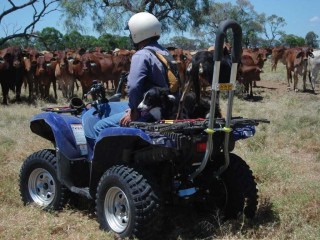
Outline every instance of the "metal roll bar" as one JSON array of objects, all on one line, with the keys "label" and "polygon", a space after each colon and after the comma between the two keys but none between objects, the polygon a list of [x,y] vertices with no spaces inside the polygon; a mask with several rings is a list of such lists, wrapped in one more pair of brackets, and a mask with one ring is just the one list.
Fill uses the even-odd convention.
[{"label": "metal roll bar", "polygon": [[[228,146],[229,146],[229,135],[232,130],[230,127],[232,115],[233,98],[234,96],[235,84],[237,73],[238,63],[240,59],[242,46],[242,30],[240,26],[236,21],[232,20],[225,20],[220,23],[216,35],[215,47],[214,56],[214,70],[213,75],[211,101],[209,117],[209,122],[208,127],[205,131],[207,132],[208,136],[205,155],[199,167],[190,175],[189,180],[193,181],[192,180],[202,172],[211,156],[211,154],[213,147],[213,134],[216,130],[214,129],[215,121],[214,115],[217,98],[217,91],[228,91],[228,101],[226,117],[226,123],[223,129],[225,133],[224,145],[224,149],[223,149],[225,161],[224,165],[219,168],[217,172],[214,173],[215,176],[219,176],[222,172],[226,170],[230,162]],[[233,35],[233,40],[231,57],[232,63],[230,79],[229,83],[220,83],[219,80],[220,70],[220,66],[223,55],[223,49],[224,41],[227,35],[227,30],[231,28]]]}]

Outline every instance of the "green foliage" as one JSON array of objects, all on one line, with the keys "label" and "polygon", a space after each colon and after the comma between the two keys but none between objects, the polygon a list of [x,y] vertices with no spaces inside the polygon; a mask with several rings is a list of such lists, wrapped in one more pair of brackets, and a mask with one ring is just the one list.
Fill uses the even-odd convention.
[{"label": "green foliage", "polygon": [[70,33],[64,35],[63,39],[64,45],[66,48],[75,49],[80,47],[81,49],[82,36],[79,32],[75,31],[71,31]]},{"label": "green foliage", "polygon": [[[264,32],[264,25],[267,21],[265,15],[259,14],[255,11],[253,6],[250,1],[244,0],[238,0],[234,6],[230,2],[222,3],[218,3],[210,4],[208,14],[202,14],[202,25],[197,28],[193,28],[192,31],[197,36],[211,45],[214,43],[214,36],[217,30],[217,28],[220,22],[227,19],[232,19],[236,21],[241,25],[243,36],[243,45],[246,47],[252,47],[261,46],[260,39],[261,39],[260,35]],[[228,33],[228,41],[232,43],[232,36]],[[205,8],[201,11],[205,12]]]},{"label": "green foliage", "polygon": [[[152,13],[161,21],[163,30],[167,32],[177,29],[185,31],[192,26],[198,26],[203,23],[201,15],[206,13],[210,2],[213,5],[213,0],[200,0],[196,1],[192,0],[173,0],[164,0],[160,1],[154,0],[147,1],[137,0],[129,0],[125,1],[113,0],[108,1],[92,0],[64,0],[60,3],[66,19],[65,24],[68,30],[85,30],[82,24],[83,20],[90,19],[93,25],[89,27],[102,34],[113,32],[121,33],[130,17],[135,13],[145,11]],[[206,12],[202,10],[206,8]]]},{"label": "green foliage", "polygon": [[312,31],[310,32],[308,32],[305,37],[305,41],[306,45],[307,45],[312,48],[318,48],[319,46],[319,44],[317,40],[319,36]]},{"label": "green foliage", "polygon": [[268,17],[264,16],[266,15],[264,14],[261,15],[261,20],[263,24],[264,29],[263,31],[269,43],[268,42],[268,46],[270,46],[274,45],[274,44],[276,37],[280,36],[284,34],[284,32],[280,30],[280,28],[285,26],[286,24],[285,19],[274,14]]},{"label": "green foliage", "polygon": [[43,49],[48,50],[50,51],[63,49],[62,39],[63,37],[62,33],[60,32],[56,29],[52,27],[46,27],[40,32],[39,36],[40,48]]},{"label": "green foliage", "polygon": [[304,38],[291,34],[287,35],[283,35],[280,39],[280,41],[282,44],[283,45],[290,48],[294,47],[301,46],[305,45],[305,41]]},{"label": "green foliage", "polygon": [[131,49],[131,45],[129,37],[120,36],[108,34],[104,34],[100,36],[97,41],[97,46],[101,47],[105,50],[113,50],[116,48],[120,48]]},{"label": "green foliage", "polygon": [[202,41],[197,39],[190,39],[185,37],[179,36],[175,36],[177,37],[172,37],[169,41],[169,43],[164,44],[168,47],[174,47],[186,49],[200,49],[207,48],[209,47],[208,43]]},{"label": "green foliage", "polygon": [[[279,45],[285,45],[288,47],[300,46],[306,44],[311,47],[316,48],[320,46],[317,40],[318,36],[313,32],[309,32],[304,39],[300,37],[289,34],[285,34],[281,29],[286,25],[285,18],[273,14],[269,17],[264,13],[258,14],[249,0],[237,0],[234,5],[230,2],[220,3],[213,0],[160,0],[150,0],[146,1],[140,0],[110,0],[106,1],[96,0],[61,0],[59,5],[63,14],[64,26],[67,30],[67,34],[63,36],[59,31],[54,28],[45,28],[39,33],[32,32],[32,36],[28,35],[16,37],[8,41],[6,45],[2,45],[1,49],[10,45],[17,45],[25,47],[32,47],[41,50],[56,50],[66,48],[82,48],[91,49],[97,46],[110,50],[116,48],[131,48],[131,44],[128,37],[122,36],[129,34],[124,29],[130,17],[137,12],[146,11],[152,13],[159,19],[162,24],[162,29],[164,33],[183,33],[188,32],[196,36],[196,39],[190,39],[179,36],[171,38],[169,42],[164,44],[191,49],[201,49],[213,45],[218,24],[222,21],[228,19],[234,19],[241,25],[243,36],[243,47],[267,47]],[[98,32],[100,37],[95,37],[82,34],[89,31]],[[227,41],[232,43],[232,35],[227,33]],[[3,39],[0,38],[0,45]],[[42,18],[47,17],[44,14]],[[38,35],[39,40],[35,35]]]}]

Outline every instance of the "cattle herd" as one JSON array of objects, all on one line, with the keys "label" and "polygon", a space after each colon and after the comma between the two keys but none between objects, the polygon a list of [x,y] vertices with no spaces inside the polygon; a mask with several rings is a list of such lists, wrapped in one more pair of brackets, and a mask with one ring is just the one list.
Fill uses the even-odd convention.
[{"label": "cattle herd", "polygon": [[99,80],[105,83],[109,86],[110,81],[116,89],[122,72],[128,72],[130,67],[130,62],[133,51],[117,49],[117,51],[106,53],[98,49],[92,52],[87,52],[82,49],[77,50],[53,51],[55,52],[44,51],[40,52],[34,49],[22,49],[16,46],[4,49],[0,51],[0,76],[3,100],[2,101],[3,104],[8,104],[8,94],[10,89],[14,91],[16,95],[16,100],[20,101],[21,88],[24,83],[28,86],[29,92],[28,98],[31,100],[35,98],[46,99],[49,97],[49,91],[52,85],[54,93],[54,98],[57,99],[57,89],[60,89],[64,98],[69,99],[73,97],[75,87],[79,88],[79,82],[82,89],[82,94],[87,93],[92,85],[93,80]]},{"label": "cattle herd", "polygon": [[[21,101],[21,89],[23,85],[28,87],[29,92],[28,99],[48,99],[51,86],[54,92],[54,98],[57,99],[57,90],[62,91],[62,96],[67,99],[71,99],[74,95],[74,91],[81,86],[82,95],[88,92],[94,79],[104,83],[109,88],[117,89],[121,73],[129,71],[131,58],[135,51],[123,49],[117,49],[106,53],[99,48],[94,51],[87,51],[83,49],[54,51],[38,51],[34,49],[22,49],[16,45],[0,50],[0,79],[2,91],[2,104],[8,104],[8,98],[10,89],[15,92],[16,101]],[[238,70],[238,82],[244,85],[244,90],[252,99],[253,95],[252,88],[260,78],[260,74],[263,70],[264,63],[271,54],[272,71],[276,71],[277,64],[280,60],[286,67],[288,88],[290,90],[293,78],[293,90],[298,91],[297,83],[299,75],[303,77],[303,90],[306,91],[306,79],[309,78],[313,92],[315,87],[315,83],[320,66],[320,50],[316,50],[306,47],[286,48],[282,46],[278,46],[271,49],[262,48],[252,49],[243,49]],[[213,57],[214,47],[205,50],[194,52],[178,48],[167,48],[174,58],[177,65],[182,85],[186,85],[188,91],[194,89],[198,99],[205,87],[211,86],[213,67]],[[224,57],[221,65],[222,81],[230,76],[231,62],[230,47],[227,43],[224,48]]]}]

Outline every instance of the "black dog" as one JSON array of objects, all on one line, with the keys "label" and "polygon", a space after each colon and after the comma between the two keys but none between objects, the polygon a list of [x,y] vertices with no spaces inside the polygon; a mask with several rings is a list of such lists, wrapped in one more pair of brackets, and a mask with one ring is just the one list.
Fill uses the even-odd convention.
[{"label": "black dog", "polygon": [[149,122],[162,120],[163,119],[172,119],[173,113],[173,109],[175,101],[175,97],[172,95],[170,95],[168,90],[164,88],[157,87],[153,87],[144,94],[144,97],[141,103],[139,104],[138,109],[141,113],[141,117],[145,119],[144,120]]}]

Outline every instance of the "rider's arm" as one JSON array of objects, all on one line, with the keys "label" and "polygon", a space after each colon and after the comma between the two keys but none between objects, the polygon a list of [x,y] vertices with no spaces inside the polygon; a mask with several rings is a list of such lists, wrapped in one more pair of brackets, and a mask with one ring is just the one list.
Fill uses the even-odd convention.
[{"label": "rider's arm", "polygon": [[137,54],[133,55],[131,63],[130,72],[128,76],[128,87],[129,107],[132,109],[137,109],[137,108],[139,104],[142,100],[145,89],[145,82],[147,78],[148,74],[148,62],[144,54],[135,53]]}]

